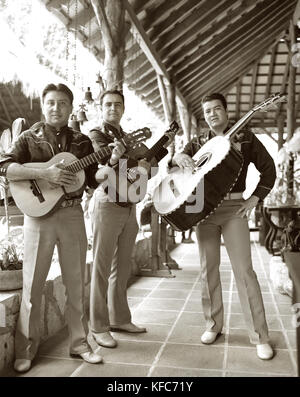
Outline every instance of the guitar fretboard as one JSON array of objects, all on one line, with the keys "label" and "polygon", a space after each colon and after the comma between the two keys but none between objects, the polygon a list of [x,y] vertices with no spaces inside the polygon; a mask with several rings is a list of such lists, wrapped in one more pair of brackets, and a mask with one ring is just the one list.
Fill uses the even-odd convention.
[{"label": "guitar fretboard", "polygon": [[113,150],[109,147],[103,147],[103,148],[84,157],[73,162],[67,166],[66,167],[67,170],[76,173],[82,170],[95,163],[99,163],[110,156]]}]

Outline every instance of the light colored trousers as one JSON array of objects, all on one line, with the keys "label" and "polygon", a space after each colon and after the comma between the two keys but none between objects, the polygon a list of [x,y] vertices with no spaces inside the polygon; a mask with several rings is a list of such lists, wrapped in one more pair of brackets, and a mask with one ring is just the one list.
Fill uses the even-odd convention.
[{"label": "light colored trousers", "polygon": [[202,303],[206,324],[206,329],[218,332],[222,332],[224,311],[222,297],[222,292],[219,268],[220,264],[220,256],[221,234],[223,235],[224,242],[230,259],[245,320],[251,343],[255,344],[268,343],[269,339],[264,307],[260,288],[256,274],[253,269],[251,256],[250,235],[247,219],[235,214],[244,200],[225,200],[208,219],[197,225],[196,230],[200,257],[201,273]]},{"label": "light colored trousers", "polygon": [[70,335],[70,353],[79,354],[90,350],[87,340],[88,328],[84,305],[84,277],[86,261],[87,240],[81,204],[73,207],[60,208],[47,218],[32,218],[24,215],[24,248],[23,271],[23,289],[21,307],[17,325],[15,342],[16,358],[24,358],[32,360],[36,354],[40,338],[40,314],[41,302],[45,283],[50,267],[55,245],[57,246],[62,275],[62,279],[66,289],[67,300],[65,313]]},{"label": "light colored trousers", "polygon": [[93,234],[93,265],[91,281],[90,308],[90,315],[91,329],[92,333],[97,333],[106,332],[110,329],[110,325],[122,325],[131,322],[131,315],[127,299],[127,286],[131,273],[132,265],[131,257],[138,229],[135,206],[129,207],[122,207],[112,202],[101,202],[97,197],[97,191],[94,192],[95,196],[91,219]]}]

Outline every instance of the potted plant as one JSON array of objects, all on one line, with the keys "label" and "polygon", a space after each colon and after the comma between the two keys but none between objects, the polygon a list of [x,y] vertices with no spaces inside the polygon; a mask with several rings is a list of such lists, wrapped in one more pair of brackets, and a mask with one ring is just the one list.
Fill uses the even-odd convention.
[{"label": "potted plant", "polygon": [[[11,227],[11,215],[20,213],[17,211],[10,211],[11,207],[9,204],[13,201],[10,195],[8,180],[4,177],[0,177],[0,192],[3,211],[1,211],[2,218],[0,224],[0,228],[1,236],[7,236],[0,240],[0,291],[17,289],[22,288],[22,261],[23,231],[21,226]],[[14,140],[19,134],[21,132],[24,119],[18,119],[14,121],[12,128],[13,133],[11,133],[9,129],[3,131],[0,141],[0,153],[3,154],[8,150]]]}]

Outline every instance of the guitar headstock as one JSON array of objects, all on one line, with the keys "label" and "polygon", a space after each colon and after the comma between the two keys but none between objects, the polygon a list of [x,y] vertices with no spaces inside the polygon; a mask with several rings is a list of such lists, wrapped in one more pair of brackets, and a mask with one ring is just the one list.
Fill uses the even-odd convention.
[{"label": "guitar headstock", "polygon": [[283,94],[278,93],[273,95],[259,104],[255,106],[252,110],[255,111],[266,111],[270,109],[271,108],[276,109],[277,107],[276,105],[281,102],[286,102],[286,96]]},{"label": "guitar headstock", "polygon": [[138,129],[126,135],[123,139],[125,146],[130,146],[135,145],[148,139],[152,136],[152,132],[151,131],[148,127],[143,127],[145,128]]},{"label": "guitar headstock", "polygon": [[166,135],[168,137],[169,141],[170,144],[171,142],[174,138],[179,129],[179,127],[178,123],[174,120],[169,126],[168,130],[166,131],[164,135]]}]

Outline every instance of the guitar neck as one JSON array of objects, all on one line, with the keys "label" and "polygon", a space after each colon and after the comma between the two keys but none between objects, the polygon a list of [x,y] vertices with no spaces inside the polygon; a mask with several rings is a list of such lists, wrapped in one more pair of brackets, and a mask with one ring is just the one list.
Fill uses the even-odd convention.
[{"label": "guitar neck", "polygon": [[169,139],[167,135],[163,135],[149,150],[145,157],[146,160],[149,161],[159,152],[165,143],[167,143]]},{"label": "guitar neck", "polygon": [[255,112],[254,110],[250,110],[249,112],[244,115],[241,119],[232,126],[226,134],[225,137],[229,140],[234,137],[234,136],[240,129],[244,127]]},{"label": "guitar neck", "polygon": [[113,150],[109,147],[103,147],[103,148],[84,157],[75,161],[70,164],[66,166],[66,169],[71,172],[76,173],[82,170],[95,163],[99,163],[106,158],[107,158],[111,155],[112,151]]}]

